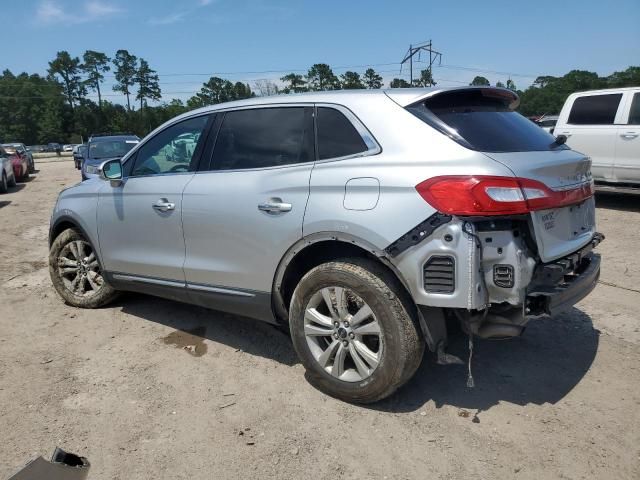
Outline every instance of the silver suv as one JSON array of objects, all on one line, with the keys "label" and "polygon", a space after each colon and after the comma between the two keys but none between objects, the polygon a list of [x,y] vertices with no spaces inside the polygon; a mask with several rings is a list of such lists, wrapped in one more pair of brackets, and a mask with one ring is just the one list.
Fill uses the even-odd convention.
[{"label": "silver suv", "polygon": [[603,237],[595,232],[593,187],[589,160],[514,111],[518,96],[506,89],[468,87],[380,91],[330,92],[248,99],[189,112],[160,126],[120,160],[104,161],[97,169],[100,176],[61,192],[50,221],[50,274],[56,290],[68,304],[92,309],[110,302],[119,290],[138,291],[259,319],[286,328],[313,384],[331,395],[352,402],[373,402],[388,396],[411,377],[421,362],[425,344],[443,363],[453,360],[446,352],[448,320],[458,321],[469,337],[502,338],[520,335],[531,317],[551,315],[576,303],[593,289],[599,276],[600,258],[591,251]]}]

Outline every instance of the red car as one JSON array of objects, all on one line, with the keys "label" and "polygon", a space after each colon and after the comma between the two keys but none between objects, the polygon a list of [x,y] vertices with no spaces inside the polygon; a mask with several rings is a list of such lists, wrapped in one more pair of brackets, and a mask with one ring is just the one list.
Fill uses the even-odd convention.
[{"label": "red car", "polygon": [[21,151],[14,146],[10,145],[3,145],[4,150],[9,154],[10,160],[12,164],[13,169],[16,180],[21,181],[26,180],[29,176],[29,163],[28,158],[26,152]]}]

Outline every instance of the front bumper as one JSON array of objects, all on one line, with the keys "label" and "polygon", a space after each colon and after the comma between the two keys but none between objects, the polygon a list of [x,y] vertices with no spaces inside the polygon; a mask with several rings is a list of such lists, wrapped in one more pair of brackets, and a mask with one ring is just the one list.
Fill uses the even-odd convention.
[{"label": "front bumper", "polygon": [[531,283],[527,289],[527,301],[526,310],[528,315],[553,315],[566,310],[587,296],[596,287],[600,274],[601,256],[591,251],[605,238],[600,234],[596,234],[591,243],[573,254],[551,263],[539,265],[536,269]]}]

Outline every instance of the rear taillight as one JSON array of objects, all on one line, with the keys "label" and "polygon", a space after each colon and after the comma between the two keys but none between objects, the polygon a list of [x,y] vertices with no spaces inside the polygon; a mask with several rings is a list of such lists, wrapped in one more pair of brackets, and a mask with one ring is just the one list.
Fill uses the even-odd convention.
[{"label": "rear taillight", "polygon": [[592,182],[583,184],[575,188],[560,191],[552,190],[541,182],[529,179],[497,176],[438,176],[422,182],[415,187],[424,200],[442,213],[467,216],[508,215],[526,214],[532,211],[554,208],[579,203],[592,196],[594,190]]}]

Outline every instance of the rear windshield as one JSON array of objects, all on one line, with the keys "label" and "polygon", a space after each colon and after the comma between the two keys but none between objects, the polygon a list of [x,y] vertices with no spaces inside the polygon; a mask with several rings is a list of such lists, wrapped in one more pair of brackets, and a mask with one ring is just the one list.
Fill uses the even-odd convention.
[{"label": "rear windshield", "polygon": [[108,141],[108,140],[96,142],[89,145],[89,159],[102,159],[116,157],[122,157],[138,143],[140,143],[136,140],[123,140],[118,140]]},{"label": "rear windshield", "polygon": [[488,89],[476,89],[441,93],[420,103],[409,106],[408,110],[419,118],[468,148],[486,152],[504,152],[545,151],[569,147],[554,144],[555,137],[512,109],[512,96],[503,95],[500,91]]}]

